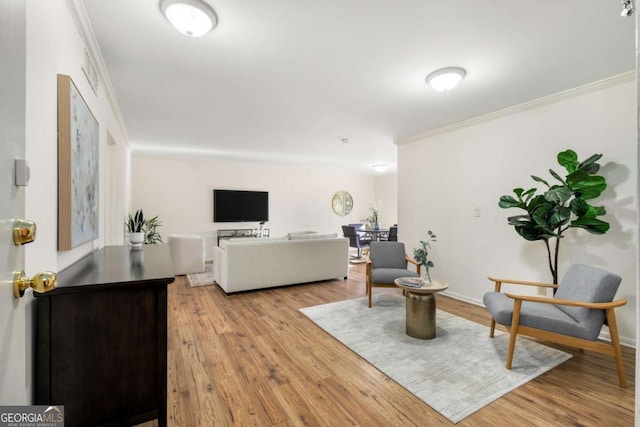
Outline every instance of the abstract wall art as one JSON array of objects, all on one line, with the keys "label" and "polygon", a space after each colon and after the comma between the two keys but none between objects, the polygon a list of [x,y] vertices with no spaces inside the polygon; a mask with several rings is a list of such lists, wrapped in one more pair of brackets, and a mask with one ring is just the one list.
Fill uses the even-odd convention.
[{"label": "abstract wall art", "polygon": [[99,188],[99,124],[69,76],[58,74],[58,250],[64,251],[98,238],[99,220],[98,192]]}]

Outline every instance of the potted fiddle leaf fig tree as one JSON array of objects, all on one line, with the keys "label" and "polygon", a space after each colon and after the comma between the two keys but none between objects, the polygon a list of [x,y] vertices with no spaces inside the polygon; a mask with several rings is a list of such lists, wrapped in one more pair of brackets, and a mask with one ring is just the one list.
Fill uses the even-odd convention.
[{"label": "potted fiddle leaf fig tree", "polygon": [[603,154],[595,154],[580,163],[574,150],[566,150],[557,154],[557,162],[568,172],[564,178],[550,168],[549,172],[555,181],[551,183],[537,176],[531,176],[533,180],[544,185],[543,191],[539,194],[537,188],[524,189],[519,187],[513,190],[515,197],[506,194],[500,198],[499,204],[500,208],[516,208],[524,210],[523,214],[508,217],[508,222],[520,236],[529,241],[543,241],[547,252],[549,268],[555,285],[558,283],[558,262],[561,238],[566,231],[573,228],[580,228],[592,234],[604,234],[609,230],[610,224],[598,218],[606,214],[605,207],[590,205],[591,200],[598,198],[607,187],[605,178],[597,174],[601,166],[597,162]]}]

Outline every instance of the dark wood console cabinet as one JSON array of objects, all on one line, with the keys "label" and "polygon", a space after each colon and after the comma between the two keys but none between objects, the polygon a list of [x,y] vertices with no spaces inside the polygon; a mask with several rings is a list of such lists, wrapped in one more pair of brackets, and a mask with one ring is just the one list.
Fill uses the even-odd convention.
[{"label": "dark wood console cabinet", "polygon": [[45,294],[36,294],[36,404],[64,405],[66,426],[128,426],[158,418],[159,426],[167,426],[167,286],[174,280],[169,252],[167,245],[145,245],[139,251],[123,246],[111,246],[100,249],[58,273],[58,288]]}]

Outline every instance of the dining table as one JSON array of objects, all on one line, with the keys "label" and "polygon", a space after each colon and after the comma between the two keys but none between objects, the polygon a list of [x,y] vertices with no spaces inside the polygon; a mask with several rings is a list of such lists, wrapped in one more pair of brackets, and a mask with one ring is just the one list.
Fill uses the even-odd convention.
[{"label": "dining table", "polygon": [[366,237],[367,236],[371,236],[371,240],[373,241],[377,241],[386,240],[387,237],[389,233],[389,228],[370,229],[366,228],[368,229],[357,229],[358,233],[364,233]]}]

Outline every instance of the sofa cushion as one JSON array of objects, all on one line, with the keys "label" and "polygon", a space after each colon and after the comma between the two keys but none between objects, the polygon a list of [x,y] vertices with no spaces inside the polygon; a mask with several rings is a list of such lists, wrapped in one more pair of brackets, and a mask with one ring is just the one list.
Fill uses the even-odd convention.
[{"label": "sofa cushion", "polygon": [[287,234],[287,238],[291,240],[292,240],[292,237],[306,235],[318,234],[319,233],[315,231],[311,231],[307,230],[308,231],[302,231],[290,232]]},{"label": "sofa cushion", "polygon": [[320,239],[337,238],[339,234],[335,233],[325,233],[310,232],[306,233],[300,233],[302,234],[294,233],[289,233],[289,240],[299,240]]}]

